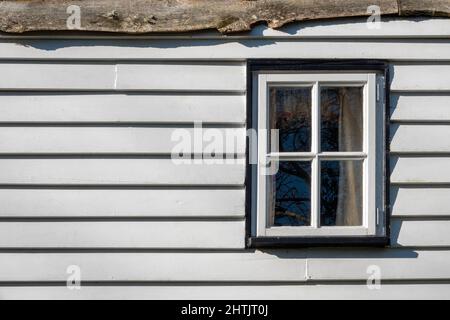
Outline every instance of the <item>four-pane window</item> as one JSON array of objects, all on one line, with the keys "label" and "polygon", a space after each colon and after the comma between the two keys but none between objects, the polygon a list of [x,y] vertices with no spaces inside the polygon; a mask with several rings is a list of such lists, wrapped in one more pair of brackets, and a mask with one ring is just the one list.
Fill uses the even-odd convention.
[{"label": "four-pane window", "polygon": [[261,72],[254,75],[254,84],[257,88],[255,109],[258,130],[268,134],[260,134],[258,145],[257,191],[256,198],[257,236],[365,236],[376,235],[380,231],[377,227],[377,168],[376,164],[377,136],[377,111],[381,107],[377,73],[289,73]]}]

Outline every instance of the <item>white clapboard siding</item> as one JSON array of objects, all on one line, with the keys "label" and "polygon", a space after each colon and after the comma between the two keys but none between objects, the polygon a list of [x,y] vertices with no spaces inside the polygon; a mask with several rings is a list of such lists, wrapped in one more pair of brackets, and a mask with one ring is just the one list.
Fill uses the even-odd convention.
[{"label": "white clapboard siding", "polygon": [[[106,286],[96,285],[82,286],[81,290],[69,290],[65,284],[58,286],[34,286],[23,284],[19,286],[0,286],[0,298],[15,300],[35,299],[44,300],[72,299],[88,300],[92,299],[119,300],[240,300],[323,300],[336,299],[347,300],[364,299],[371,300],[412,299],[425,300],[448,299],[450,295],[450,284],[445,283],[418,283],[414,284],[402,283],[393,283],[383,284],[379,290],[368,287],[366,283],[360,284],[339,283],[306,285],[300,284],[264,284],[241,283],[229,285],[190,285],[182,284],[169,286],[156,284],[152,285]],[[271,310],[269,306],[269,315]]]},{"label": "white clapboard siding", "polygon": [[17,253],[0,253],[0,281],[65,281],[67,277],[66,268],[71,265],[76,265],[81,268],[83,281],[139,281],[158,282],[162,281],[173,282],[180,281],[189,282],[196,281],[200,282],[213,281],[259,281],[263,282],[280,281],[286,282],[305,281],[306,264],[305,253],[294,254],[290,259],[281,259],[272,253],[254,252],[210,252],[158,252],[146,253],[142,252],[126,253],[37,253],[32,255]]},{"label": "white clapboard siding", "polygon": [[[447,61],[450,54],[450,43],[443,41],[431,42],[425,39],[416,39],[400,41],[382,41],[375,39],[364,39],[360,41],[356,39],[317,39],[310,41],[303,39],[288,38],[282,39],[244,39],[238,40],[228,39],[192,39],[178,40],[173,38],[166,40],[157,39],[145,40],[68,40],[16,40],[19,44],[0,42],[0,58],[13,60],[22,59],[37,59],[46,61],[53,59],[76,60],[99,60],[103,61],[128,59],[133,61],[140,60],[181,60],[185,59],[202,61],[227,60],[243,61],[247,59],[263,58],[280,59],[385,59],[401,61]],[[44,48],[52,48],[57,45],[61,47],[57,50],[41,50],[38,46]]]},{"label": "white clapboard siding", "polygon": [[419,125],[397,124],[393,124],[390,128],[392,138],[391,139],[391,151],[395,153],[441,153],[450,152],[450,139],[445,138],[450,136],[450,125],[435,125],[423,124]]},{"label": "white clapboard siding", "polygon": [[[421,157],[391,157],[391,183],[398,184],[445,184],[450,183],[450,157]],[[441,139],[446,139],[442,137]]]},{"label": "white clapboard siding", "polygon": [[0,78],[0,90],[18,90],[22,89],[31,90],[49,90],[56,89],[79,90],[112,90],[115,86],[115,66],[111,64],[93,63],[73,63],[69,62],[61,63],[49,63],[31,62],[27,63],[19,62],[15,63],[9,62],[2,62],[0,65],[0,74],[9,76]]},{"label": "white clapboard siding", "polygon": [[395,216],[417,217],[426,216],[446,216],[450,217],[450,188],[444,187],[433,188],[431,187],[413,187],[391,186],[390,190],[391,196],[391,201],[392,215]]},{"label": "white clapboard siding", "polygon": [[52,63],[44,62],[22,63],[2,62],[0,66],[0,74],[8,74],[8,77],[0,77],[0,90],[18,90],[22,89],[33,90],[132,90],[161,91],[203,91],[208,90],[219,91],[244,92],[246,84],[245,67],[243,63],[215,63],[211,62],[201,63],[162,63],[120,64],[121,65],[94,63]]},{"label": "white clapboard siding", "polygon": [[308,275],[311,280],[325,281],[366,280],[368,276],[368,272],[371,273],[370,267],[375,266],[379,267],[381,271],[381,276],[384,281],[391,280],[429,280],[450,279],[450,251],[445,250],[437,251],[434,250],[428,251],[403,249],[391,250],[364,250],[358,251],[340,250],[322,250],[308,253]]},{"label": "white clapboard siding", "polygon": [[450,91],[450,64],[440,63],[442,64],[395,64],[391,69],[391,90],[396,91],[416,91],[420,92],[425,91],[437,92],[442,91]]},{"label": "white clapboard siding", "polygon": [[367,28],[367,18],[357,18],[343,19],[339,24],[336,20],[324,21],[304,21],[300,23],[295,23],[289,24],[280,29],[272,29],[268,28],[264,25],[257,26],[251,31],[251,35],[255,36],[261,34],[267,37],[279,37],[292,38],[299,37],[328,38],[332,37],[341,38],[343,37],[348,38],[369,38],[373,37],[382,38],[397,38],[401,37],[410,38],[445,37],[450,36],[450,21],[447,19],[429,19],[411,18],[410,20],[404,17],[400,18],[392,18],[384,17],[380,22],[381,28]]},{"label": "white clapboard siding", "polygon": [[[48,154],[170,154],[180,151],[180,145],[185,154],[208,152],[210,154],[245,154],[246,146],[246,128],[200,128],[195,129],[191,128],[169,127],[164,128],[150,127],[39,127],[0,127],[0,154]],[[207,136],[215,137],[213,141],[205,141],[197,147],[195,143],[198,139],[205,140]]]},{"label": "white clapboard siding", "polygon": [[205,218],[210,217],[245,217],[245,189],[152,189],[148,190],[132,189],[71,189],[0,189],[0,217],[81,217],[186,217],[190,218],[195,217]]},{"label": "white clapboard siding", "polygon": [[393,219],[391,227],[392,229],[391,234],[393,246],[404,247],[450,247],[450,220],[405,220]]},{"label": "white clapboard siding", "polygon": [[450,121],[450,93],[448,94],[432,95],[430,94],[426,95],[422,94],[406,95],[392,95],[391,102],[392,115],[391,116],[391,121],[434,122],[446,122]]},{"label": "white clapboard siding", "polygon": [[87,282],[115,281],[178,282],[186,281],[197,282],[225,281],[294,282],[337,280],[366,280],[368,267],[375,265],[381,267],[383,280],[425,280],[450,279],[450,252],[445,250],[413,250],[407,249],[385,250],[335,250],[331,249],[285,251],[281,257],[275,251],[259,252],[244,251],[240,252],[179,252],[175,254],[171,252],[87,253],[36,253],[32,255],[25,253],[0,253],[0,281],[32,281],[49,282],[65,281],[67,277],[66,268],[71,265],[78,265],[83,271],[83,280]]},{"label": "white clapboard siding", "polygon": [[6,94],[0,92],[0,123],[137,123],[168,123],[172,124],[200,122],[205,123],[245,123],[246,115],[245,95],[185,95],[175,94],[171,95],[103,94],[72,94],[68,93],[54,94]]},{"label": "white clapboard siding", "polygon": [[134,248],[157,249],[243,249],[245,245],[245,221],[111,221],[85,221],[77,222],[73,221],[67,222],[44,221],[36,222],[8,222],[0,222],[0,248]]},{"label": "white clapboard siding", "polygon": [[[81,299],[95,298],[158,299],[315,299],[339,298],[343,299],[450,298],[450,187],[450,157],[438,153],[450,153],[449,131],[444,122],[450,122],[450,49],[448,19],[417,21],[384,21],[380,30],[367,30],[366,19],[289,25],[285,30],[269,30],[261,25],[248,35],[186,35],[113,38],[109,36],[68,35],[85,39],[32,38],[12,40],[0,35],[0,75],[0,101],[0,298]],[[390,199],[392,208],[391,247],[366,249],[309,248],[294,250],[245,250],[246,168],[242,155],[235,164],[208,164],[176,165],[170,158],[172,129],[192,127],[193,122],[204,122],[210,128],[242,131],[246,120],[246,60],[255,58],[298,59],[386,59],[391,64],[392,86],[391,113],[392,150]],[[66,290],[67,268],[73,265],[81,267],[83,286],[81,290]],[[371,290],[366,284],[369,266],[381,267],[382,290]]]},{"label": "white clapboard siding", "polygon": [[88,158],[78,159],[61,159],[57,158],[39,159],[27,158],[25,159],[0,159],[0,184],[7,185],[21,184],[28,185],[146,185],[243,185],[245,176],[245,163],[244,159],[231,160],[229,164],[224,160],[211,160],[215,161],[224,161],[223,165],[210,163],[205,160],[197,159],[203,163],[177,164],[171,159],[134,159],[130,158],[116,159],[92,159]]},{"label": "white clapboard siding", "polygon": [[[0,223],[0,248],[103,248],[235,248],[243,248],[245,236],[245,221],[139,221],[135,222],[119,221],[97,221],[65,222],[43,221],[35,222],[27,221],[17,222],[5,221]],[[450,247],[450,221],[413,221],[393,220],[392,225],[392,246],[397,247]]]},{"label": "white clapboard siding", "polygon": [[164,63],[142,64],[121,64],[117,65],[117,76],[116,89],[147,90],[172,90],[177,91],[181,90],[185,91],[200,90],[241,91],[246,91],[246,69],[244,63],[193,63],[184,62],[180,63]]}]

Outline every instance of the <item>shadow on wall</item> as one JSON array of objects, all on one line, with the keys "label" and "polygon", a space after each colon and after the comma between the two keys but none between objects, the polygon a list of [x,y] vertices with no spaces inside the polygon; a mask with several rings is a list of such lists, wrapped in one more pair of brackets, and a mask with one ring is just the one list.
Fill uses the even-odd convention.
[{"label": "shadow on wall", "polygon": [[223,45],[225,40],[228,42],[234,42],[249,48],[256,47],[261,47],[275,44],[276,40],[268,40],[254,39],[240,40],[220,39],[196,38],[194,42],[192,39],[123,39],[117,38],[119,39],[68,39],[52,40],[48,39],[42,40],[9,40],[9,41],[25,47],[30,47],[41,50],[50,51],[54,51],[66,48],[75,47],[83,48],[84,47],[96,47],[98,46],[105,47],[140,48],[174,49],[176,48],[197,47],[211,47]]},{"label": "shadow on wall", "polygon": [[409,249],[397,249],[393,250],[389,248],[312,248],[307,249],[277,250],[260,250],[265,253],[276,256],[281,259],[300,259],[304,258],[317,259],[414,259],[418,258],[418,254],[415,250]]},{"label": "shadow on wall", "polygon": [[[140,35],[93,32],[66,31],[58,32],[52,32],[49,40],[25,40],[15,39],[10,41],[21,45],[31,47],[41,50],[52,51],[65,48],[74,47],[88,47],[97,46],[110,47],[156,48],[167,49],[202,46],[215,46],[223,43],[224,40],[236,42],[248,48],[257,47],[261,47],[274,44],[281,39],[273,39],[269,38],[261,39],[270,30],[271,36],[282,36],[295,35],[302,36],[305,30],[317,28],[324,29],[320,32],[331,36],[339,34],[339,27],[353,26],[356,23],[365,23],[368,19],[364,17],[362,18],[338,18],[329,20],[325,20],[298,22],[294,22],[276,30],[269,29],[265,23],[261,23],[254,26],[251,32],[237,33],[229,35],[223,35],[216,30],[210,30],[187,33],[166,33],[144,34]],[[398,17],[383,17],[381,21],[389,23],[393,21],[406,20]],[[407,20],[418,23],[430,19],[425,17],[414,17]],[[106,37],[109,39],[76,39],[77,36],[84,37]],[[24,35],[26,36],[39,35],[47,35],[50,33],[31,32]],[[308,38],[301,41],[318,41],[318,39]],[[64,40],[64,36],[74,37],[74,39]],[[158,36],[165,37],[165,39],[156,39]],[[347,32],[352,32],[356,28],[347,30]],[[62,39],[50,39],[58,36]],[[183,36],[186,39],[178,39]],[[241,39],[244,37],[248,39]]]}]

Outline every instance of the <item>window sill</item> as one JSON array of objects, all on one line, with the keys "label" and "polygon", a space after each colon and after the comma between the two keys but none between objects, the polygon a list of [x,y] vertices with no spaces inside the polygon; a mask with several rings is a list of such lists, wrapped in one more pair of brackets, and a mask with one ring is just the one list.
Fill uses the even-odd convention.
[{"label": "window sill", "polygon": [[252,237],[248,238],[247,244],[249,248],[268,248],[266,249],[275,248],[296,248],[319,247],[375,247],[382,248],[390,246],[390,241],[389,237],[379,236],[354,236],[352,237]]}]

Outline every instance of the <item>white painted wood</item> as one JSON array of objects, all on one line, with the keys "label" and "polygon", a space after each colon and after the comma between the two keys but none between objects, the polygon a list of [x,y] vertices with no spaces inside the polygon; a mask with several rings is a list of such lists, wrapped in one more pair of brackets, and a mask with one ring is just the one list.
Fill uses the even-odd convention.
[{"label": "white painted wood", "polygon": [[191,91],[202,91],[206,90],[223,91],[245,91],[245,66],[240,63],[186,63],[118,64],[120,65],[97,63],[45,63],[41,62],[27,63],[0,63],[0,73],[10,75],[0,79],[0,90],[16,90],[20,89],[37,90],[56,89],[71,90],[148,90],[163,91],[167,90],[176,91],[182,90]]},{"label": "white painted wood", "polygon": [[245,123],[246,116],[245,95],[181,95],[176,93],[167,95],[108,94],[10,94],[0,93],[0,123],[61,123],[145,123],[191,123],[195,122],[210,123]]},{"label": "white painted wood", "polygon": [[450,182],[450,157],[391,157],[391,183],[398,184],[444,184]]},{"label": "white painted wood", "polygon": [[[269,86],[291,85],[311,88],[312,127],[311,132],[311,152],[280,153],[276,150],[270,150],[269,146],[272,142],[268,140],[268,135],[262,135],[258,141],[257,198],[257,212],[258,226],[256,236],[266,237],[297,236],[364,236],[377,234],[376,221],[376,156],[376,136],[377,102],[376,93],[377,75],[373,73],[295,73],[283,72],[271,73],[259,72],[253,76],[253,81],[257,86],[257,98],[252,106],[258,120],[258,132],[265,132],[269,130],[270,116],[268,98],[268,90]],[[343,152],[338,154],[320,152],[320,86],[332,85],[337,86],[343,86],[348,84],[364,88],[363,98],[364,120],[364,151],[356,154],[356,160],[364,159],[364,179],[363,196],[364,200],[363,225],[356,227],[320,227],[320,161],[345,157],[354,160],[355,154]],[[267,179],[269,164],[273,167],[274,161],[270,162],[274,154],[278,157],[275,161],[286,159],[298,161],[311,160],[311,226],[302,228],[285,226],[286,227],[274,227],[267,221],[270,214],[268,195],[273,188]]]},{"label": "white painted wood", "polygon": [[[449,41],[407,40],[397,41],[381,40],[365,38],[362,42],[354,39],[319,39],[312,41],[305,39],[250,39],[246,38],[233,40],[193,39],[179,40],[172,38],[168,40],[157,39],[151,40],[74,40],[16,40],[20,45],[13,43],[0,41],[0,58],[13,60],[22,59],[36,59],[49,60],[53,59],[74,60],[100,60],[100,61],[121,59],[138,60],[181,60],[185,59],[206,61],[221,60],[231,60],[244,61],[249,58],[298,59],[379,59],[402,61],[449,61],[450,51],[450,45]],[[52,50],[58,46],[58,50]]]},{"label": "white painted wood", "polygon": [[162,281],[166,282],[183,281],[191,282],[222,281],[260,281],[265,282],[276,281],[280,282],[305,281],[305,253],[299,253],[285,259],[281,258],[271,252],[243,252],[162,252],[142,253],[41,253],[31,254],[11,253],[0,253],[0,281],[65,281],[67,277],[66,268],[71,265],[76,265],[81,268],[83,281]]},{"label": "white painted wood", "polygon": [[245,177],[245,159],[230,160],[231,164],[209,164],[205,163],[177,164],[170,159],[60,159],[56,158],[42,159],[25,158],[27,159],[0,159],[0,184],[53,185],[243,185]]},{"label": "white painted wood", "polygon": [[380,22],[380,28],[376,29],[371,29],[367,27],[367,18],[355,19],[344,19],[340,21],[333,20],[320,22],[314,21],[289,24],[280,29],[275,30],[262,26],[257,26],[251,33],[252,37],[260,34],[267,38],[273,37],[288,38],[336,38],[344,37],[357,38],[370,38],[375,37],[383,38],[412,37],[417,38],[440,37],[450,37],[450,22],[446,19],[427,19],[415,18],[405,19],[405,17],[399,18],[392,18],[384,17]]},{"label": "white painted wood", "polygon": [[0,248],[132,248],[167,249],[243,249],[245,245],[245,221],[236,221],[139,221],[133,222],[121,221],[105,222],[93,221],[71,222],[50,222],[46,221],[36,222],[0,222]]},{"label": "white painted wood", "polygon": [[109,90],[114,89],[115,70],[113,64],[91,63],[49,63],[35,62],[25,63],[21,62],[15,63],[10,62],[6,63],[4,62],[0,64],[0,74],[9,76],[4,76],[0,77],[0,90],[16,90],[20,89],[35,90],[65,89],[70,90]]},{"label": "white painted wood", "polygon": [[425,187],[413,187],[391,186],[390,190],[391,196],[391,200],[392,216],[418,217],[437,216],[450,217],[450,188],[445,188],[441,187],[437,188]]},{"label": "white painted wood", "polygon": [[366,73],[327,73],[323,72],[309,73],[300,73],[278,72],[276,73],[267,73],[266,78],[268,83],[279,82],[279,83],[288,82],[295,84],[295,82],[299,82],[304,86],[310,86],[316,82],[320,82],[321,85],[332,85],[346,83],[351,83],[351,85],[359,87],[360,86],[364,86],[369,80],[370,74]]},{"label": "white painted wood", "polygon": [[312,249],[308,250],[293,250],[280,252],[276,250],[262,252],[258,251],[226,252],[174,252],[84,253],[0,253],[0,281],[41,281],[65,281],[67,277],[66,268],[72,264],[81,267],[83,281],[122,281],[175,282],[186,281],[190,282],[223,281],[297,282],[314,281],[353,280],[366,281],[368,276],[367,271],[370,266],[375,265],[380,266],[382,279],[386,281],[429,280],[450,279],[450,251],[398,249],[394,250],[382,249],[367,250],[337,249]]},{"label": "white painted wood", "polygon": [[312,98],[311,125],[311,152],[314,156],[311,162],[311,226],[317,230],[321,226],[320,211],[321,202],[320,192],[321,194],[320,187],[321,184],[320,179],[320,170],[321,162],[319,155],[321,152],[321,134],[320,130],[321,126],[321,93],[320,82],[315,82],[311,94]]},{"label": "white painted wood", "polygon": [[[211,146],[213,146],[215,154],[236,154],[244,155],[246,148],[246,128],[201,128],[201,129],[169,127],[164,128],[150,127],[66,127],[0,127],[0,154],[114,154],[172,154],[180,143],[180,135],[187,140],[187,150],[183,149],[185,153],[207,153],[211,155]],[[196,149],[194,142],[197,135],[204,143]],[[219,141],[206,141],[206,137],[211,136],[218,137]],[[236,137],[236,139],[227,139],[227,137]]]},{"label": "white painted wood", "polygon": [[215,63],[211,62],[203,63],[196,63],[182,62],[180,63],[163,63],[141,64],[117,64],[117,71],[116,88],[120,90],[172,90],[176,91],[180,90],[193,91],[215,90],[220,91],[239,91],[241,92],[246,90],[246,69],[244,64],[240,63]]},{"label": "white painted wood", "polygon": [[[0,223],[0,248],[68,248],[72,247],[81,248],[184,248],[232,248],[243,247],[245,236],[244,221],[189,221],[185,222],[167,221],[150,221],[128,222],[124,221],[102,222],[93,221],[71,222],[13,222],[5,221]],[[450,247],[450,221],[441,220],[435,221],[413,221],[393,220],[392,225],[392,245],[396,247]]]},{"label": "white painted wood", "polygon": [[391,69],[391,90],[396,91],[417,91],[421,92],[426,91],[450,91],[450,64],[439,63],[434,63],[432,64],[396,64]]},{"label": "white painted wood", "polygon": [[0,189],[0,217],[107,217],[199,217],[203,218],[212,217],[245,217],[245,189],[152,189],[148,190],[132,189]]},{"label": "white painted wood", "polygon": [[393,246],[406,247],[450,247],[450,220],[430,220],[424,221],[398,220],[396,219],[392,221],[392,227],[391,235]]},{"label": "white painted wood", "polygon": [[311,280],[332,281],[367,280],[369,276],[368,271],[372,265],[380,268],[381,274],[382,281],[397,280],[430,280],[449,279],[450,251],[427,251],[403,249],[393,250],[360,250],[356,251],[327,249],[325,250],[319,250],[308,253],[308,275]]},{"label": "white painted wood", "polygon": [[419,125],[399,124],[394,124],[390,126],[391,134],[391,151],[395,153],[439,153],[450,152],[450,139],[446,139],[446,137],[450,137],[450,125],[431,125],[423,124]]},{"label": "white painted wood", "polygon": [[19,299],[34,299],[47,300],[72,299],[89,300],[93,299],[118,300],[137,300],[141,299],[158,300],[289,300],[327,300],[331,299],[344,300],[355,300],[359,299],[370,300],[386,300],[397,299],[401,300],[412,299],[423,300],[450,299],[450,285],[446,283],[439,284],[435,283],[411,284],[406,283],[384,284],[380,290],[370,290],[366,284],[324,284],[304,285],[292,284],[282,285],[276,284],[254,285],[250,283],[241,283],[234,285],[180,285],[166,286],[162,285],[108,286],[85,286],[78,290],[69,290],[65,285],[57,286],[28,286],[24,284],[20,286],[0,286],[0,298],[14,300]]},{"label": "white painted wood", "polygon": [[414,94],[410,95],[392,95],[391,104],[392,113],[391,114],[391,121],[398,121],[433,122],[437,122],[450,121],[450,92],[449,94],[435,95]]}]

